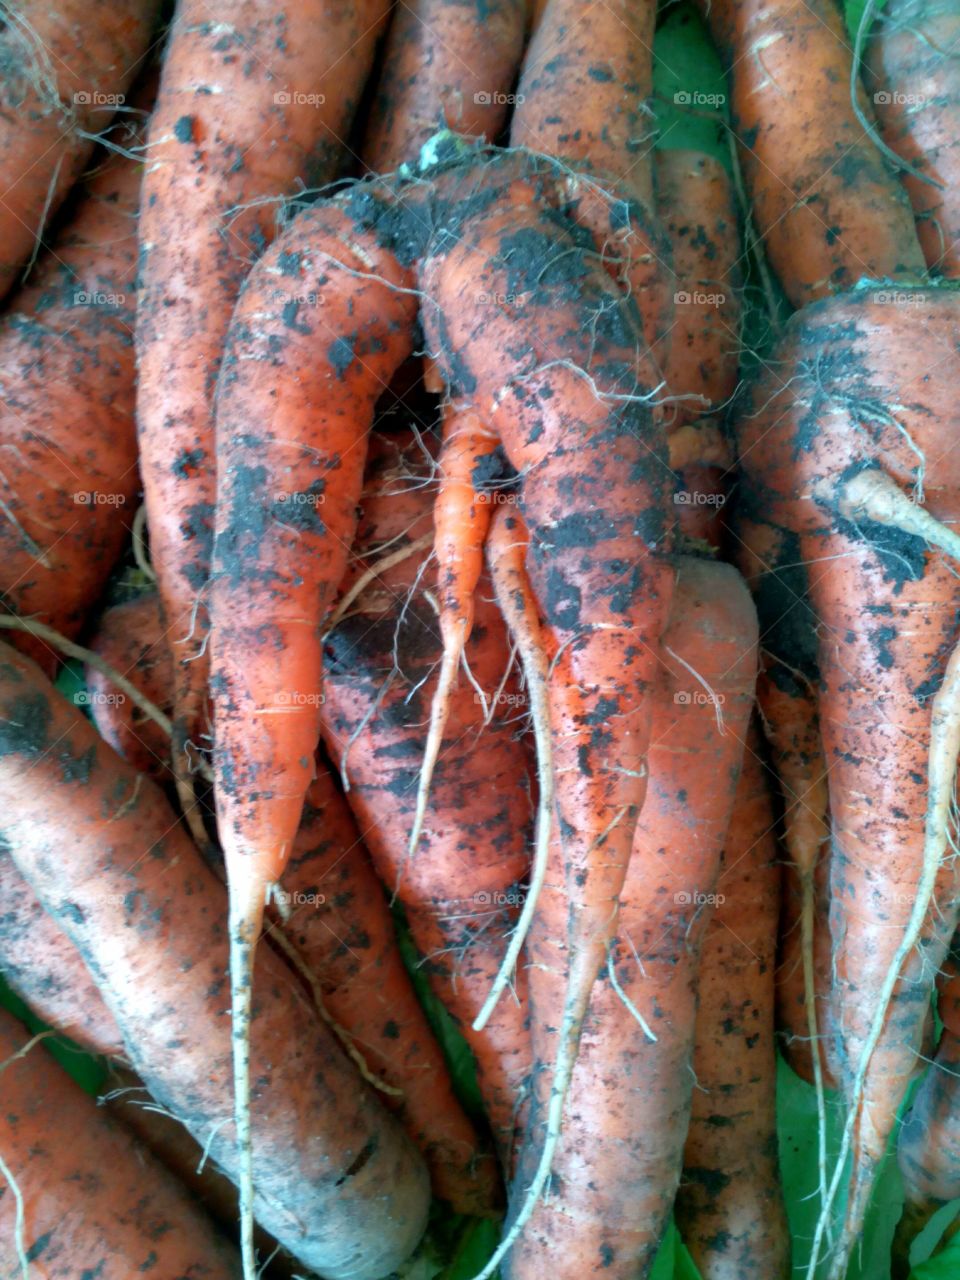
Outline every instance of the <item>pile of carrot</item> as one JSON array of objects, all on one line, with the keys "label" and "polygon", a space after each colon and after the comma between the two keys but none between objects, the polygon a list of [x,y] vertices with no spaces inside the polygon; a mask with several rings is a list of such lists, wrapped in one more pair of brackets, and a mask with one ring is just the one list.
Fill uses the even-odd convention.
[{"label": "pile of carrot", "polygon": [[[678,93],[667,112],[653,50],[661,16],[654,0],[358,3],[180,0],[169,10],[135,0],[84,15],[71,0],[0,0],[0,394],[0,974],[5,1010],[0,1028],[0,1272],[3,1276],[373,1280],[407,1273],[469,1280],[643,1280],[675,1234],[702,1280],[842,1280],[860,1251],[880,1171],[895,1168],[905,1204],[889,1252],[895,1278],[955,1234],[945,1207],[960,1197],[958,762],[960,758],[960,470],[953,438],[960,331],[960,21],[943,0],[871,0],[851,32],[834,0],[706,0],[682,18],[713,43],[730,96]],[[798,1233],[779,1161],[778,1090],[791,1073],[807,1083],[813,1127],[812,1233]]]}]

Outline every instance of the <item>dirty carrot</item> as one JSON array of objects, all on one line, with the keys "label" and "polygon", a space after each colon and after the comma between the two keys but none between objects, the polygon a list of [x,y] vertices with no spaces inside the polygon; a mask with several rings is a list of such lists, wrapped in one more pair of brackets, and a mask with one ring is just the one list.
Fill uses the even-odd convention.
[{"label": "dirty carrot", "polygon": [[[157,1100],[176,1115],[236,1183],[242,1181],[229,1104],[233,1037],[250,1035],[257,1100],[252,1119],[257,1218],[302,1264],[334,1277],[380,1277],[411,1253],[423,1229],[429,1196],[428,1177],[417,1153],[315,1014],[292,971],[267,947],[258,955],[251,1023],[231,1026],[228,997],[228,925],[224,890],[194,847],[157,786],[118,758],[79,711],[53,690],[33,664],[10,649],[0,664],[0,833],[20,871],[83,956],[122,1032],[127,1058]],[[70,814],[70,859],[63,859],[63,814]]]}]

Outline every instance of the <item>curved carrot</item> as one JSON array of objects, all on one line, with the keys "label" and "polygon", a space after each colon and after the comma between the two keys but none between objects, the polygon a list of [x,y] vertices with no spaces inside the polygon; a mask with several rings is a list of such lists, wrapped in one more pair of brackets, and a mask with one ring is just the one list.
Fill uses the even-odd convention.
[{"label": "curved carrot", "polygon": [[[810,598],[819,622],[820,721],[829,780],[832,827],[831,885],[834,985],[831,1003],[848,1112],[840,1159],[828,1194],[835,1196],[846,1151],[853,1152],[853,1176],[843,1233],[828,1274],[838,1276],[862,1226],[869,1193],[920,1045],[928,989],[955,927],[957,891],[947,829],[960,732],[955,706],[959,678],[953,556],[960,552],[960,539],[939,517],[953,518],[960,478],[940,425],[952,414],[950,386],[916,367],[917,350],[953,348],[960,339],[960,300],[947,291],[927,290],[907,329],[884,293],[866,291],[813,306],[792,319],[775,357],[778,374],[757,387],[756,410],[738,423],[742,462],[770,520],[799,532],[800,560],[811,561]],[[818,1228],[813,1265],[826,1228],[827,1205]]]},{"label": "curved carrot", "polygon": [[[10,649],[0,663],[0,832],[21,873],[81,952],[122,1032],[128,1058],[155,1098],[180,1118],[229,1175],[240,1182],[237,1142],[230,1126],[229,1089],[233,1037],[249,1030],[258,1099],[252,1120],[259,1221],[305,1265],[343,1280],[374,1280],[399,1264],[415,1246],[424,1225],[430,1195],[426,1170],[395,1120],[386,1114],[312,1009],[291,972],[267,947],[258,955],[255,979],[258,994],[249,1028],[231,1028],[227,1000],[228,937],[225,895],[153,782],[137,774],[99,740],[92,725],[50,687],[33,664]],[[70,813],[70,859],[62,857],[62,814]]]},{"label": "curved carrot", "polygon": [[386,172],[416,158],[421,148],[440,128],[493,141],[500,131],[513,102],[512,89],[522,54],[525,21],[524,0],[487,0],[481,5],[454,0],[420,0],[395,7],[383,57],[383,66],[360,151],[365,164],[373,172]]},{"label": "curved carrot", "polygon": [[[15,295],[0,324],[0,383],[4,390],[0,421],[0,590],[7,609],[33,617],[72,637],[79,632],[122,551],[133,519],[138,482],[134,414],[134,361],[133,342],[136,258],[136,219],[141,178],[140,165],[125,156],[113,154],[88,179],[53,249],[43,255],[32,283]],[[62,658],[39,640],[19,635],[14,642],[52,673]],[[134,145],[135,136],[115,132],[118,144]]]},{"label": "curved carrot", "polygon": [[705,931],[700,958],[693,1072],[696,1080],[676,1208],[677,1225],[703,1280],[787,1280],[790,1274],[790,1244],[777,1159],[776,1098],[776,1056],[774,1042],[774,988],[779,872],[774,810],[760,736],[754,723],[749,732],[717,883],[717,908]]},{"label": "curved carrot", "polygon": [[530,816],[527,752],[516,731],[526,703],[513,675],[508,640],[484,576],[476,597],[476,625],[464,651],[471,678],[454,689],[435,781],[425,815],[423,838],[415,855],[408,854],[428,707],[441,645],[432,608],[426,598],[428,553],[418,542],[431,528],[430,462],[416,447],[375,437],[356,543],[357,558],[345,582],[366,584],[325,639],[323,731],[328,750],[349,783],[347,796],[386,888],[400,897],[432,987],[457,1022],[477,1060],[480,1090],[505,1166],[509,1167],[519,1113],[531,1065],[525,1001],[525,968],[516,970],[514,993],[503,999],[481,1032],[472,1026],[502,962],[518,913],[527,864],[526,840]]},{"label": "curved carrot", "polygon": [[188,1276],[193,1280],[236,1280],[239,1259],[172,1176],[110,1118],[98,1110],[95,1101],[53,1062],[42,1045],[35,1045],[5,1009],[0,1012],[0,1170],[4,1185],[0,1200],[0,1267],[5,1275],[42,1276],[51,1280],[71,1280],[79,1275],[97,1276],[99,1280],[122,1280],[151,1270],[162,1276]]},{"label": "curved carrot", "polygon": [[930,182],[905,171],[903,178],[916,218],[917,232],[929,267],[952,279],[960,276],[960,44],[960,16],[955,7],[940,0],[893,0],[885,6],[866,48],[867,81],[885,143]]},{"label": "curved carrot", "polygon": [[214,394],[230,316],[249,266],[278,231],[282,200],[303,184],[330,182],[372,59],[377,31],[388,10],[387,0],[362,0],[350,5],[321,0],[309,7],[266,0],[231,0],[214,19],[203,0],[179,0],[169,35],[157,105],[150,127],[139,232],[142,259],[137,323],[139,444],[151,552],[177,677],[177,751],[205,730],[202,707],[208,673],[205,648],[215,485]]},{"label": "curved carrot", "polygon": [[815,299],[850,288],[863,278],[917,281],[926,269],[906,195],[853,110],[850,83],[855,83],[861,110],[869,116],[866,94],[853,73],[851,47],[835,0],[776,0],[701,0],[701,5],[731,78],[731,115],[756,228],[790,301],[798,308]]},{"label": "curved carrot", "polygon": [[[552,1170],[554,1182],[503,1266],[509,1280],[550,1275],[565,1280],[595,1274],[626,1280],[648,1275],[666,1226],[677,1186],[694,1080],[691,1068],[700,944],[716,898],[721,849],[732,809],[756,674],[756,615],[746,586],[732,567],[678,556],[673,609],[662,639],[662,662],[654,697],[647,797],[636,828],[606,966],[593,991]],[[566,1000],[568,890],[565,883],[563,840],[555,825],[548,875],[529,942],[533,1043],[538,1062],[554,1059]],[[521,1206],[531,1166],[538,1161],[553,1080],[545,1071],[535,1076],[535,1107],[517,1183],[514,1210]]]},{"label": "curved carrot", "polygon": [[667,404],[667,431],[724,407],[736,389],[739,375],[741,262],[742,256],[736,206],[732,186],[723,165],[713,157],[693,150],[658,150],[655,165],[657,211],[672,247],[675,324],[670,334],[665,374],[670,396],[679,398]]},{"label": "curved carrot", "polygon": [[[147,51],[159,7],[155,0],[123,0],[93,8],[76,0],[18,0],[3,5],[3,26],[0,35],[0,63],[3,67],[0,101],[0,298],[12,288],[26,259],[42,245],[49,222],[90,158],[98,132],[105,130],[124,98]],[[94,242],[102,251],[112,237],[105,234]]]}]

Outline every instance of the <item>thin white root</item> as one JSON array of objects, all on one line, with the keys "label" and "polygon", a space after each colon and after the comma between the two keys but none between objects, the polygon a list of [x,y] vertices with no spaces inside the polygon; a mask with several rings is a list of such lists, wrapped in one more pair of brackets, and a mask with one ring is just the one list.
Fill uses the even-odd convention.
[{"label": "thin white root", "polygon": [[517,583],[515,574],[503,566],[500,557],[490,556],[490,570],[499,606],[519,655],[525,679],[535,740],[539,792],[534,847],[529,883],[523,907],[502,962],[486,999],[473,1024],[474,1030],[480,1031],[485,1027],[512,975],[531,925],[547,870],[554,802],[554,777],[548,692],[549,672],[545,647],[539,628],[533,632],[529,608],[525,618],[522,603],[517,600],[516,591],[521,590],[524,600],[530,601],[529,586],[525,579]]},{"label": "thin white root", "polygon": [[325,635],[333,631],[355,600],[359,597],[369,584],[381,574],[415,554],[430,549],[433,544],[433,535],[429,534],[386,555],[370,566],[357,579],[341,599],[328,620],[324,629]]},{"label": "thin white root", "polygon": [[149,559],[146,542],[146,509],[145,504],[141,504],[137,511],[132,528],[132,548],[135,562],[139,570],[152,582],[157,582],[157,575]]},{"label": "thin white root", "polygon": [[611,986],[621,1002],[641,1028],[644,1033],[651,1042],[657,1042],[658,1038],[634,1003],[623,989],[616,974],[615,961],[613,954],[612,947],[608,947],[607,967]]},{"label": "thin white root", "polygon": [[14,1244],[23,1280],[29,1280],[29,1261],[26,1253],[24,1236],[25,1216],[23,1197],[17,1182],[2,1156],[0,1156],[0,1173],[9,1186],[13,1195],[15,1203]]},{"label": "thin white root", "polygon": [[[884,1024],[903,965],[919,941],[934,895],[937,877],[946,858],[953,856],[949,827],[955,791],[958,756],[960,752],[960,644],[950,656],[940,690],[933,699],[928,770],[928,795],[922,868],[910,917],[879,994],[876,1010],[858,1065],[849,1099],[849,1108],[834,1172],[817,1225],[806,1280],[814,1280],[820,1251],[832,1208],[853,1144],[853,1137],[860,1115],[867,1072],[883,1031]],[[831,1262],[830,1278],[843,1277],[858,1229],[853,1217],[858,1214],[867,1191],[855,1163],[853,1183],[849,1190],[846,1220],[838,1249]]]},{"label": "thin white root", "polygon": [[[816,1004],[816,979],[814,959],[815,935],[815,882],[813,869],[801,874],[801,947],[804,988],[804,1000],[808,1035],[811,1046],[811,1057],[818,1121],[818,1186],[821,1208],[826,1204],[828,1179],[827,1171],[826,1104]],[[828,1219],[828,1243],[832,1243],[832,1236]]]},{"label": "thin white root", "polygon": [[32,635],[66,656],[81,661],[97,670],[119,689],[152,721],[170,738],[172,734],[172,723],[165,713],[97,653],[73,642],[53,628],[33,619],[11,615],[0,615],[0,628],[22,632]]},{"label": "thin white root", "polygon": [[245,904],[240,908],[231,901],[229,927],[231,1002],[231,1030],[234,1083],[234,1112],[237,1158],[237,1184],[239,1196],[239,1224],[243,1280],[257,1280],[258,1270],[254,1241],[254,1191],[250,1083],[250,1031],[255,948],[262,921],[262,911],[252,911]]},{"label": "thin white root", "polygon": [[561,1135],[563,1109],[577,1056],[581,1019],[578,1010],[568,1002],[560,1032],[560,1042],[554,1066],[553,1081],[546,1119],[546,1135],[538,1164],[517,1214],[493,1255],[473,1280],[489,1280],[496,1272],[500,1263],[520,1237],[538,1205],[548,1180]]},{"label": "thin white root", "polygon": [[886,473],[875,467],[858,473],[846,481],[839,496],[838,509],[843,516],[854,521],[868,519],[918,537],[955,558],[960,559],[960,536],[910,499]]},{"label": "thin white root", "polygon": [[337,1038],[365,1081],[374,1089],[388,1096],[401,1098],[405,1095],[403,1090],[389,1084],[374,1074],[370,1069],[348,1030],[335,1020],[327,1008],[319,981],[296,947],[280,928],[270,928],[267,935],[306,982],[310,988],[315,1006],[320,1017]]},{"label": "thin white root", "polygon": [[466,641],[465,624],[461,624],[460,634],[451,637],[448,628],[441,627],[444,637],[443,651],[438,682],[432,702],[430,722],[419,779],[414,816],[406,857],[412,859],[418,847],[424,824],[433,776],[440,750],[448,716],[452,690]]}]

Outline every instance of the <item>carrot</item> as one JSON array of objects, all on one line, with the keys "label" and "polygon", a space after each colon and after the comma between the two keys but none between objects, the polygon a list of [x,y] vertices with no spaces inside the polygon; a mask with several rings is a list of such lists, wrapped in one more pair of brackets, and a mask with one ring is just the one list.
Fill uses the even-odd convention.
[{"label": "carrot", "polygon": [[723,542],[725,526],[724,513],[730,485],[735,475],[733,449],[721,428],[708,419],[691,424],[685,424],[673,430],[668,439],[670,466],[675,478],[673,500],[679,532],[688,538],[718,549]]},{"label": "carrot", "polygon": [[863,1223],[869,1193],[921,1042],[928,992],[956,925],[957,890],[947,831],[960,733],[954,708],[958,664],[954,566],[960,538],[940,520],[955,512],[956,479],[940,426],[952,414],[949,380],[930,379],[926,360],[917,369],[916,351],[952,349],[960,337],[960,301],[947,291],[928,290],[906,324],[885,292],[866,290],[809,308],[792,319],[773,358],[778,372],[756,389],[756,410],[738,423],[741,460],[770,520],[799,534],[799,560],[812,562],[809,597],[818,619],[819,708],[832,818],[831,897],[834,984],[831,1003],[847,1116],[839,1157],[816,1235],[811,1274],[847,1154],[852,1151],[853,1173],[842,1234],[828,1274],[839,1277]]},{"label": "carrot", "polygon": [[[537,1208],[504,1267],[510,1280],[547,1274],[573,1278],[596,1273],[633,1280],[649,1273],[676,1194],[694,1079],[691,1065],[700,942],[715,899],[722,844],[730,818],[756,674],[756,617],[748,591],[733,567],[679,557],[672,613],[662,639],[662,671],[656,683],[647,798],[637,826],[621,896],[619,919],[602,976],[594,987],[553,1167],[553,1191]],[[548,875],[529,942],[533,1048],[538,1061],[552,1060],[565,1005],[568,895],[561,838],[554,828]],[[517,1206],[541,1147],[540,1129],[554,1085],[546,1071],[535,1077],[535,1108],[518,1180]]]},{"label": "carrot", "polygon": [[[508,201],[472,218],[458,241],[427,257],[420,276],[434,305],[422,315],[428,347],[438,355],[447,386],[466,387],[478,415],[500,434],[507,460],[523,477],[520,505],[531,534],[528,564],[532,589],[555,648],[548,697],[557,809],[568,836],[564,855],[572,927],[567,972],[568,998],[555,1048],[554,1089],[540,1164],[508,1234],[482,1274],[490,1276],[533,1212],[545,1183],[560,1130],[563,1103],[588,1002],[616,926],[616,906],[646,785],[643,771],[657,641],[669,607],[673,570],[658,552],[665,534],[662,438],[636,379],[637,353],[643,349],[639,314],[601,265],[583,253],[583,237],[545,204],[529,205],[527,192],[517,183]],[[504,307],[477,306],[476,298],[511,295],[515,301]]]},{"label": "carrot", "polygon": [[[122,1032],[127,1057],[154,1097],[181,1119],[227,1173],[239,1182],[237,1143],[229,1127],[228,1089],[233,1034],[225,1003],[228,947],[223,890],[192,845],[155,784],[137,774],[98,739],[93,726],[51,688],[32,664],[9,649],[0,665],[0,834],[25,878],[82,954]],[[289,970],[269,949],[263,949],[256,966],[257,999],[249,1029],[258,1099],[253,1125],[258,1220],[303,1263],[333,1277],[377,1277],[391,1270],[411,1252],[423,1228],[429,1192],[423,1165],[394,1120],[386,1114],[314,1013]],[[63,813],[70,813],[70,858],[63,859]]]},{"label": "carrot", "polygon": [[[496,1176],[478,1152],[479,1139],[453,1096],[442,1052],[429,1028],[405,970],[385,900],[345,801],[339,794],[322,758],[308,792],[303,819],[277,892],[280,909],[271,912],[270,934],[300,971],[318,998],[319,1007],[364,1069],[390,1089],[383,1099],[398,1110],[405,1128],[427,1158],[436,1192],[464,1213],[487,1213],[497,1196]],[[150,592],[131,603],[110,609],[103,617],[96,650],[118,666],[165,711],[172,707],[174,674],[162,636],[158,597]],[[163,739],[157,739],[155,751],[145,752],[138,734],[130,734],[126,699],[119,702],[108,681],[96,671],[97,682],[86,696],[102,735],[119,737],[119,753],[132,762],[163,759]],[[134,639],[133,668],[121,661],[128,639]]]},{"label": "carrot", "polygon": [[241,285],[253,261],[277,232],[281,201],[298,187],[331,180],[372,59],[376,34],[388,10],[387,0],[365,0],[346,6],[326,0],[307,6],[260,0],[234,0],[215,21],[203,0],[179,0],[171,28],[156,111],[151,121],[140,233],[142,259],[137,323],[139,444],[151,551],[177,676],[177,751],[205,729],[201,706],[208,675],[205,650],[215,482],[214,393],[228,322]]},{"label": "carrot", "polygon": [[[939,1045],[925,1077],[913,1097],[911,1108],[899,1130],[897,1152],[905,1199],[903,1213],[893,1240],[893,1280],[907,1280],[911,1272],[909,1254],[912,1243],[941,1206],[960,1196],[960,1133],[958,1129],[957,1082],[960,1077],[960,982],[955,939],[950,958],[938,978],[938,1013],[944,1025]],[[957,1230],[955,1221],[949,1224],[937,1247],[941,1247]]]},{"label": "carrot", "polygon": [[912,167],[902,175],[915,214],[917,231],[929,268],[954,279],[960,274],[960,17],[954,6],[938,0],[892,0],[884,9],[870,37],[866,55],[867,80],[885,143]]},{"label": "carrot", "polygon": [[[123,0],[93,9],[74,0],[43,3],[39,0],[21,0],[3,4],[3,28],[0,34],[0,64],[4,68],[0,106],[0,298],[10,291],[24,262],[42,245],[49,221],[89,161],[97,135],[110,124],[146,53],[159,7],[155,0]],[[92,242],[102,249],[111,239],[105,227],[101,238]]]},{"label": "carrot", "polygon": [[[907,197],[867,132],[870,104],[854,70],[851,49],[838,6],[831,0],[776,0],[702,0],[701,5],[731,80],[731,117],[756,228],[788,298],[795,307],[854,286],[862,277],[914,281],[923,276],[924,264]],[[852,99],[854,93],[863,121],[859,120]]]},{"label": "carrot", "polygon": [[123,1052],[121,1035],[76,947],[46,911],[7,854],[0,854],[0,898],[4,904],[0,920],[0,974],[14,993],[27,1004],[38,1018],[93,1054],[118,1055]]},{"label": "carrot", "polygon": [[82,1274],[105,1280],[123,1280],[146,1271],[193,1280],[236,1280],[239,1259],[167,1171],[104,1114],[98,1113],[95,1101],[61,1070],[6,1011],[0,1011],[0,1112],[0,1169],[4,1185],[0,1197],[0,1267],[4,1275],[42,1276],[51,1280],[72,1280]]},{"label": "carrot", "polygon": [[509,645],[485,575],[476,596],[476,625],[464,652],[470,675],[452,694],[436,779],[425,814],[423,839],[415,856],[407,856],[417,802],[417,765],[424,746],[424,709],[438,678],[434,670],[440,648],[424,575],[431,524],[430,457],[414,443],[374,436],[355,548],[357,558],[344,582],[346,610],[326,637],[323,730],[328,749],[349,783],[347,796],[386,888],[399,896],[432,987],[460,1028],[476,1058],[481,1093],[505,1166],[509,1169],[519,1113],[531,1065],[525,1001],[525,969],[517,968],[515,994],[502,1000],[482,1032],[471,1027],[501,966],[518,915],[527,863],[526,840],[530,818],[527,753],[516,729],[525,698],[511,672]]},{"label": "carrot", "polygon": [[383,65],[361,147],[362,160],[371,171],[385,172],[417,157],[421,147],[441,128],[493,142],[502,127],[515,97],[511,93],[522,53],[525,21],[524,0],[490,0],[481,5],[464,4],[457,0],[419,0],[395,8],[385,46]]},{"label": "carrot", "polygon": [[388,1095],[384,1102],[396,1108],[405,1128],[427,1159],[435,1192],[461,1213],[490,1214],[500,1199],[499,1178],[490,1157],[481,1151],[479,1138],[455,1098],[441,1050],[427,1022],[403,964],[386,901],[348,808],[324,760],[318,760],[317,776],[308,790],[304,817],[281,882],[280,899],[289,914],[282,927],[318,986],[324,1007],[371,1072],[399,1094],[394,1104]]},{"label": "carrot", "polygon": [[[137,251],[135,225],[141,176],[139,165],[122,155],[109,156],[88,180],[53,249],[43,255],[32,283],[13,297],[11,308],[0,322],[0,382],[5,390],[0,422],[0,592],[8,610],[36,618],[73,637],[80,631],[128,537],[138,483],[134,415],[134,285]],[[61,656],[39,640],[19,635],[14,642],[51,672],[60,664]],[[133,145],[136,136],[115,133],[119,145]]]},{"label": "carrot", "polygon": [[[147,592],[133,600],[113,606],[102,613],[90,645],[92,650],[135,684],[148,699],[169,715],[173,709],[173,666],[163,632],[158,595],[154,592]],[[102,671],[88,665],[85,670],[86,693],[80,696],[89,709],[101,736],[137,770],[163,782],[169,775],[170,741],[159,726],[112,684]]]},{"label": "carrot", "polygon": [[667,406],[667,431],[724,407],[736,389],[739,369],[740,327],[741,251],[736,206],[730,181],[722,164],[710,155],[690,150],[662,150],[657,153],[655,170],[657,210],[672,247],[675,324],[671,332],[665,373],[670,395],[677,398]]},{"label": "carrot", "polygon": [[716,911],[706,928],[700,958],[693,1072],[696,1079],[676,1210],[678,1228],[703,1280],[786,1280],[790,1273],[790,1244],[778,1167],[776,1117],[776,1058],[774,1044],[774,1003],[779,874],[775,818],[759,732],[754,724],[749,732],[730,825],[725,840],[718,883]]}]

